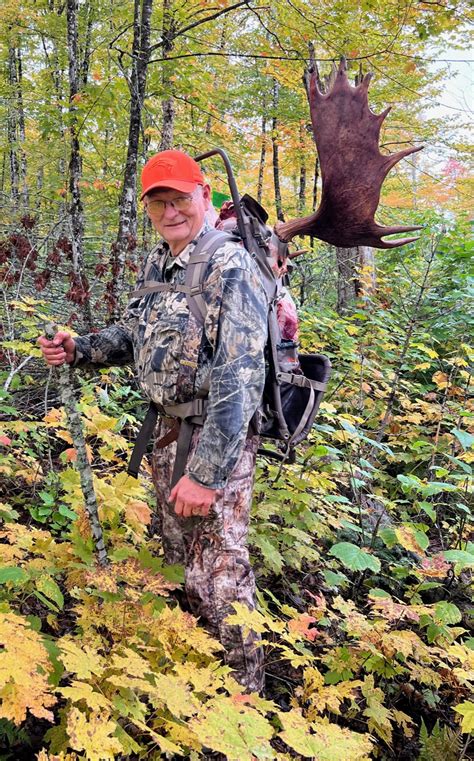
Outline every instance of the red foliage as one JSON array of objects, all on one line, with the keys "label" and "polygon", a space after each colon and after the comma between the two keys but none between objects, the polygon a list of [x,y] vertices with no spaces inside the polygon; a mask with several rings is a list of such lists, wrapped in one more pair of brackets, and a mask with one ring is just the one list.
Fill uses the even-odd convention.
[{"label": "red foliage", "polygon": [[70,287],[66,294],[66,298],[76,304],[83,306],[90,296],[89,285],[87,278],[71,271],[69,273]]},{"label": "red foliage", "polygon": [[55,246],[49,254],[46,261],[47,265],[52,266],[56,266],[60,263],[61,259],[61,251]]},{"label": "red foliage", "polygon": [[96,265],[95,270],[95,275],[98,277],[103,277],[106,273],[108,268],[106,263],[102,262],[100,262]]},{"label": "red foliage", "polygon": [[131,271],[135,273],[139,272],[138,271],[138,266],[136,263],[129,259],[128,258],[125,262],[125,266]]},{"label": "red foliage", "polygon": [[73,251],[71,242],[66,236],[61,236],[56,243],[56,248],[63,252],[67,257],[68,259],[72,260]]},{"label": "red foliage", "polygon": [[20,222],[24,229],[29,230],[33,229],[37,223],[37,219],[30,215],[26,214],[21,218]]},{"label": "red foliage", "polygon": [[43,291],[46,286],[49,282],[51,278],[51,271],[46,269],[42,272],[37,274],[34,281],[34,284],[37,291]]},{"label": "red foliage", "polygon": [[12,255],[12,248],[11,244],[8,240],[0,241],[0,264],[4,264],[9,260]]}]

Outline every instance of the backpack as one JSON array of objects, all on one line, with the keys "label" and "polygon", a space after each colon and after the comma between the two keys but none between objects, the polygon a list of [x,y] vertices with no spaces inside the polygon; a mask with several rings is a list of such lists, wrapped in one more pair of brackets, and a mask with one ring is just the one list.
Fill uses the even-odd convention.
[{"label": "backpack", "polygon": [[[165,283],[146,284],[138,291],[131,293],[132,297],[173,289],[184,292],[190,311],[204,330],[206,305],[202,296],[205,271],[215,252],[229,240],[240,241],[251,255],[260,271],[268,303],[268,334],[266,348],[266,376],[262,403],[251,422],[251,430],[265,440],[272,440],[277,447],[259,449],[260,454],[282,461],[294,461],[296,445],[305,439],[311,429],[324,393],[331,370],[330,360],[322,354],[302,354],[298,353],[297,332],[298,323],[296,309],[287,289],[288,283],[286,268],[288,255],[287,244],[280,241],[266,224],[268,215],[258,202],[246,194],[241,199],[233,192],[233,203],[225,203],[217,223],[222,229],[214,229],[201,236],[188,262],[184,285]],[[206,412],[206,399],[209,388],[205,383],[199,390],[195,398],[187,402],[161,408],[152,401],[137,438],[127,472],[137,478],[141,461],[154,430],[159,414],[181,421],[154,445],[161,448],[177,440],[177,453],[174,465],[171,486],[175,484],[184,473],[194,427],[204,423]],[[184,354],[188,355],[185,337]]]}]

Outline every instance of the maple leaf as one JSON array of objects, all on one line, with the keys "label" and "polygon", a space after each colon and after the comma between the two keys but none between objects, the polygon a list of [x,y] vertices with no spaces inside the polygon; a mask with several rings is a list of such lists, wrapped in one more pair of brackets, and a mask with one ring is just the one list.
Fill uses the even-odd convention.
[{"label": "maple leaf", "polygon": [[458,713],[463,717],[461,727],[463,733],[470,733],[474,731],[474,703],[470,701],[466,701],[454,707],[454,710]]},{"label": "maple leaf", "polygon": [[127,522],[147,526],[151,522],[152,511],[146,502],[139,500],[133,500],[127,504],[125,512],[125,518]]},{"label": "maple leaf", "polygon": [[203,628],[198,626],[197,620],[190,614],[174,608],[165,607],[160,613],[150,624],[149,633],[162,644],[165,654],[174,661],[186,660],[188,653],[195,651],[203,655],[210,656],[223,650],[223,646],[209,635]]},{"label": "maple leaf", "polygon": [[284,730],[278,735],[287,745],[299,754],[322,761],[340,761],[345,758],[349,761],[369,761],[372,748],[372,742],[369,735],[363,735],[324,721],[309,724],[298,710],[292,709],[289,713],[277,712]]},{"label": "maple leaf", "polygon": [[106,663],[105,659],[89,646],[85,645],[82,647],[75,642],[72,638],[64,637],[57,642],[60,650],[60,658],[67,670],[77,675],[81,679],[90,679],[93,675],[100,676],[104,673],[106,667]]},{"label": "maple leaf", "polygon": [[375,688],[373,675],[368,675],[365,679],[361,689],[362,693],[366,699],[367,706],[363,713],[368,720],[368,727],[370,731],[373,731],[387,743],[390,745],[392,737],[392,725],[393,713],[382,704],[385,696],[383,692],[380,688]]},{"label": "maple leaf", "polygon": [[184,680],[173,674],[160,674],[155,676],[155,687],[149,692],[151,703],[157,707],[165,705],[173,715],[179,718],[187,717],[191,716],[197,712],[199,708],[199,704],[192,692],[191,686]]},{"label": "maple leaf", "polygon": [[273,758],[274,754],[269,742],[273,734],[273,727],[260,713],[246,705],[236,705],[232,698],[226,697],[218,697],[208,702],[202,709],[201,713],[189,722],[190,728],[197,736],[201,743],[215,751],[225,754],[230,761],[251,761],[252,757],[263,758]]},{"label": "maple leaf", "polygon": [[0,706],[0,717],[8,719],[18,726],[26,719],[27,710],[37,717],[53,721],[54,717],[49,709],[57,702],[51,691],[48,679],[52,666],[40,635],[31,628],[29,622],[14,613],[2,613],[0,617]]},{"label": "maple leaf", "polygon": [[145,677],[146,674],[152,673],[153,669],[149,662],[138,653],[130,648],[124,648],[120,655],[115,653],[109,663],[110,668],[120,671],[122,673],[128,674],[135,677]]},{"label": "maple leaf", "polygon": [[292,619],[288,621],[287,625],[290,633],[300,635],[313,642],[318,635],[319,631],[315,628],[310,628],[312,624],[316,623],[317,619],[313,616],[303,613],[296,619]]},{"label": "maple leaf", "polygon": [[85,701],[87,707],[93,710],[104,709],[111,709],[111,702],[100,692],[96,692],[89,683],[73,680],[68,687],[59,688],[58,691],[67,699],[74,703]]},{"label": "maple leaf", "polygon": [[110,720],[109,714],[105,712],[92,712],[89,718],[74,707],[68,712],[67,729],[71,747],[79,751],[84,751],[88,761],[107,761],[115,758],[117,753],[122,753],[124,749],[118,738],[112,735],[117,729],[117,724]]}]

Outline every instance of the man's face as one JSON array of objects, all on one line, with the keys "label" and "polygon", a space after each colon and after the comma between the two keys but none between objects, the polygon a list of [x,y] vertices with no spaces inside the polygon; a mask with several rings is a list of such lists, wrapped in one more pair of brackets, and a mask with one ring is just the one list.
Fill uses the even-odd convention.
[{"label": "man's face", "polygon": [[[197,185],[193,193],[185,193],[172,189],[159,189],[151,191],[145,198],[145,207],[153,226],[162,237],[169,245],[173,255],[177,255],[194,239],[204,223],[205,215],[210,203],[210,189],[208,185],[201,186]],[[154,201],[166,202],[164,208],[154,210]],[[180,208],[173,205],[172,201],[176,201]]]}]

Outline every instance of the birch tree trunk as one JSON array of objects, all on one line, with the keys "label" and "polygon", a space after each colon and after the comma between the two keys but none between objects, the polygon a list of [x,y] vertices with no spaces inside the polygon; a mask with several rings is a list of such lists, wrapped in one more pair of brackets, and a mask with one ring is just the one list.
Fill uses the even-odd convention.
[{"label": "birch tree trunk", "polygon": [[84,265],[84,214],[80,188],[80,182],[82,175],[82,164],[79,139],[79,126],[77,112],[77,102],[81,87],[78,35],[78,22],[79,0],[67,0],[66,8],[69,86],[69,120],[70,142],[69,169],[69,188],[71,200],[69,206],[69,212],[72,234],[71,238],[73,271],[71,277],[71,287],[67,295],[72,301],[80,306],[87,329],[91,329],[93,325],[89,294],[89,287]]},{"label": "birch tree trunk", "polygon": [[162,70],[162,86],[163,90],[162,109],[162,123],[161,138],[159,151],[172,149],[173,143],[175,111],[174,98],[171,92],[172,80],[171,82],[172,71],[166,59],[173,50],[176,29],[172,11],[172,6],[173,0],[163,0],[162,45],[162,53],[163,57]]},{"label": "birch tree trunk", "polygon": [[108,305],[111,321],[116,321],[120,315],[120,299],[124,284],[125,264],[127,253],[136,247],[137,223],[137,193],[136,180],[141,119],[146,86],[147,69],[150,52],[150,23],[153,0],[135,0],[134,11],[134,32],[131,69],[129,86],[131,95],[127,152],[122,189],[119,204],[119,224],[117,238],[112,247],[111,264],[111,279],[108,285]]},{"label": "birch tree trunk", "polygon": [[304,139],[303,125],[300,124],[299,136],[300,138],[300,163],[299,186],[297,209],[298,213],[302,214],[304,211],[306,203],[306,166],[305,162]]},{"label": "birch tree trunk", "polygon": [[10,196],[13,205],[17,206],[19,199],[19,170],[18,149],[17,118],[14,95],[16,92],[16,52],[14,46],[10,44],[8,55],[8,70],[10,90],[10,101],[8,109],[7,122],[7,134],[9,149],[10,181]]},{"label": "birch tree trunk", "polygon": [[272,118],[272,138],[273,160],[274,193],[275,195],[275,204],[277,219],[284,222],[284,220],[282,205],[280,181],[279,158],[278,129],[278,124],[277,113],[279,98],[279,82],[275,79],[273,80],[272,101],[272,109],[273,113]]},{"label": "birch tree trunk", "polygon": [[263,98],[263,112],[261,124],[261,145],[258,176],[257,193],[257,201],[261,204],[262,202],[264,175],[266,156],[267,134],[266,136],[267,120],[266,110],[267,106],[266,98],[266,94],[264,91]]}]

